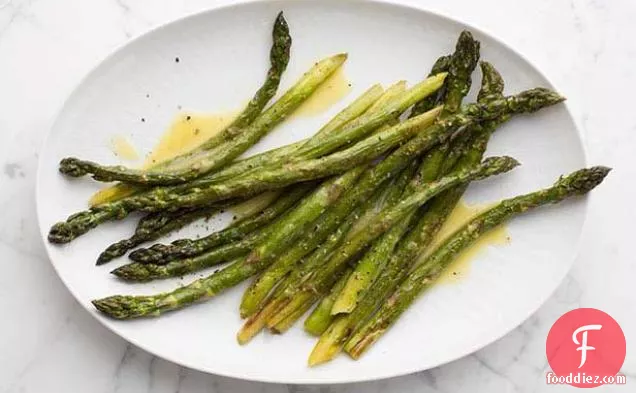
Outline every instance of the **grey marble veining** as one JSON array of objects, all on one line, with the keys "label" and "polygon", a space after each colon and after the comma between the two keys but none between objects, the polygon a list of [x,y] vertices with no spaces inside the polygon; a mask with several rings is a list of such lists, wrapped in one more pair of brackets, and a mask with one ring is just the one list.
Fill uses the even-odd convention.
[{"label": "grey marble veining", "polygon": [[101,58],[128,39],[162,23],[205,8],[216,2],[201,0],[0,0],[0,201],[2,220],[0,227],[0,307],[3,321],[0,325],[0,392],[191,393],[253,393],[498,392],[549,392],[572,391],[570,387],[546,385],[545,337],[552,323],[566,311],[580,306],[601,308],[618,320],[627,336],[628,348],[623,373],[629,376],[627,387],[599,387],[597,391],[614,390],[629,391],[636,382],[636,325],[634,280],[636,267],[632,251],[636,169],[636,121],[632,93],[636,86],[636,44],[631,39],[636,33],[632,18],[636,13],[636,2],[629,0],[442,1],[412,2],[463,20],[502,38],[538,65],[568,98],[572,109],[585,134],[589,161],[615,167],[612,177],[592,196],[584,239],[574,269],[546,304],[522,325],[493,344],[472,355],[443,366],[417,374],[376,382],[334,386],[304,386],[261,384],[208,375],[164,361],[130,345],[101,326],[74,301],[50,267],[39,237],[34,206],[34,184],[39,148],[55,114],[73,87]]}]

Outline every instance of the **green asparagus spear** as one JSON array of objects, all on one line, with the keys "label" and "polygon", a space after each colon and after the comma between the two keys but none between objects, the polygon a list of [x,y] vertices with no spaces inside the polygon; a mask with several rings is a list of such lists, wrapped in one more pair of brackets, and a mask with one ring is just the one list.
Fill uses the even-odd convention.
[{"label": "green asparagus spear", "polygon": [[266,208],[260,213],[241,222],[233,223],[227,228],[199,239],[182,239],[174,241],[171,245],[156,244],[149,248],[136,250],[130,254],[130,259],[142,263],[148,263],[163,264],[176,259],[197,256],[214,247],[233,241],[241,239],[256,229],[270,222],[284,213],[309,192],[313,188],[313,184],[301,184],[291,189],[270,206]]},{"label": "green asparagus spear", "polygon": [[226,289],[236,285],[258,271],[258,266],[243,263],[239,260],[209,276],[195,281],[187,285],[168,292],[147,296],[127,296],[117,295],[91,301],[93,305],[101,312],[113,318],[120,319],[127,319],[143,317],[158,316],[163,313],[184,307],[207,298],[211,298]]},{"label": "green asparagus spear", "polygon": [[315,65],[291,88],[277,101],[230,141],[211,149],[195,154],[183,163],[173,163],[168,170],[138,170],[117,166],[108,167],[74,158],[64,158],[60,164],[60,171],[70,176],[77,177],[92,173],[93,178],[100,181],[113,181],[117,180],[140,185],[167,185],[183,183],[224,166],[233,160],[253,145],[304,102],[330,75],[342,65],[347,58],[347,54],[339,54],[322,60]]},{"label": "green asparagus spear", "polygon": [[178,276],[212,266],[249,253],[246,257],[246,263],[256,263],[261,259],[272,259],[279,255],[281,251],[301,233],[301,229],[313,221],[338,199],[341,193],[353,185],[358,177],[363,171],[363,166],[337,178],[326,181],[308,197],[303,200],[297,207],[273,223],[264,230],[253,234],[237,242],[230,243],[206,253],[190,258],[172,261],[162,265],[154,264],[133,263],[122,266],[111,272],[119,277],[131,281],[146,281],[154,279],[161,279]]},{"label": "green asparagus spear", "polygon": [[331,313],[332,308],[337,297],[351,277],[351,272],[344,274],[332,288],[327,296],[324,297],[310,315],[304,322],[304,327],[305,331],[312,335],[319,336],[327,329],[333,320],[334,317]]},{"label": "green asparagus spear", "polygon": [[[158,244],[149,249],[143,249],[133,252],[130,257],[136,261],[144,263],[155,263],[164,264],[174,259],[182,257],[190,257],[198,255],[211,248],[230,240],[238,239],[238,235],[246,233],[272,219],[285,210],[303,194],[304,187],[300,187],[299,192],[294,192],[282,198],[272,209],[268,209],[258,217],[238,227],[234,227],[220,233],[215,233],[202,239],[194,240],[185,239],[177,241],[169,246]],[[324,135],[335,130],[350,121],[363,112],[378,99],[382,92],[380,85],[375,85],[340,113],[318,132],[316,136]],[[267,159],[271,154],[264,153],[256,157]],[[244,160],[250,162],[255,164],[256,160]],[[237,169],[241,165],[230,167]],[[270,190],[269,194],[276,193]],[[231,171],[224,172],[229,175]],[[135,271],[139,269],[135,266]]]},{"label": "green asparagus spear", "polygon": [[445,103],[445,110],[444,115],[456,113],[459,110],[463,99],[469,92],[471,84],[471,75],[479,60],[480,45],[479,41],[474,40],[471,33],[467,31],[462,31],[456,45],[456,49],[451,58],[449,64],[449,79],[447,83],[446,94],[444,101]]},{"label": "green asparagus spear", "polygon": [[588,169],[582,169],[558,180],[552,187],[502,201],[496,205],[471,220],[450,236],[428,257],[414,270],[391,297],[385,301],[373,318],[354,334],[347,344],[346,349],[353,358],[358,359],[372,344],[376,342],[413,302],[419,294],[431,287],[443,271],[456,257],[463,250],[485,233],[517,215],[547,204],[552,204],[560,202],[567,198],[585,194],[600,184],[609,172],[610,168],[602,167],[593,167]]},{"label": "green asparagus spear", "polygon": [[[519,164],[513,159],[508,157],[494,157],[486,160],[477,167],[448,176],[428,185],[428,186],[382,212],[374,219],[365,232],[356,235],[345,242],[331,254],[329,261],[318,269],[309,272],[294,284],[285,289],[283,293],[270,303],[275,304],[272,308],[275,313],[285,309],[287,314],[271,314],[275,318],[270,322],[275,325],[279,319],[283,319],[294,310],[293,306],[300,306],[311,297],[325,293],[333,284],[335,279],[342,271],[344,266],[372,242],[398,222],[410,212],[418,207],[437,194],[455,185],[508,171]],[[254,318],[250,318],[239,332],[237,336],[239,343],[244,344],[260,331],[263,320],[272,319],[262,311]],[[291,303],[293,307],[286,307]]]}]

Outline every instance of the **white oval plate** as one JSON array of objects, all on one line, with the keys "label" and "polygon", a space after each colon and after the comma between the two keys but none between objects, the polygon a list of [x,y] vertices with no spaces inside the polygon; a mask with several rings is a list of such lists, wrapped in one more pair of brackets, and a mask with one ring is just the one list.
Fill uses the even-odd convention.
[{"label": "white oval plate", "polygon": [[[177,107],[197,111],[217,111],[238,108],[260,84],[266,68],[272,22],[278,10],[284,10],[294,39],[291,62],[282,84],[283,90],[318,58],[346,50],[350,55],[344,71],[354,87],[349,96],[321,116],[292,119],[265,138],[253,151],[263,150],[311,135],[340,108],[375,82],[388,84],[401,79],[420,81],[438,56],[451,52],[459,32],[468,27],[482,43],[482,58],[494,62],[506,79],[508,93],[541,85],[551,86],[545,77],[523,57],[494,38],[464,24],[422,10],[381,2],[328,2],[292,1],[251,2],[207,11],[155,29],[113,53],[83,80],[64,106],[42,151],[37,187],[38,215],[44,240],[51,225],[86,206],[87,197],[99,186],[85,178],[73,182],[57,173],[58,161],[71,154],[107,163],[118,163],[107,145],[112,135],[127,134],[146,153],[177,113]],[[244,286],[230,290],[208,302],[154,319],[115,321],[101,316],[93,308],[89,300],[113,294],[146,294],[168,290],[194,277],[137,285],[122,283],[107,273],[125,259],[98,268],[93,264],[99,252],[108,244],[132,233],[133,221],[104,225],[64,247],[45,243],[52,262],[64,283],[82,305],[108,328],[135,345],[164,358],[191,368],[241,379],[290,383],[333,383],[363,381],[401,375],[431,368],[469,354],[496,340],[520,324],[548,298],[572,265],[585,216],[585,199],[576,200],[514,220],[508,227],[513,242],[507,246],[490,248],[474,260],[470,274],[456,285],[439,285],[423,297],[380,342],[357,363],[343,356],[324,366],[310,369],[305,362],[315,341],[297,327],[283,336],[261,335],[244,348],[235,343],[235,334],[242,324],[236,309]],[[509,154],[524,164],[512,173],[471,186],[466,198],[470,202],[493,201],[551,184],[559,175],[586,165],[579,132],[565,105],[558,105],[533,116],[515,119],[494,135],[488,154]]]}]

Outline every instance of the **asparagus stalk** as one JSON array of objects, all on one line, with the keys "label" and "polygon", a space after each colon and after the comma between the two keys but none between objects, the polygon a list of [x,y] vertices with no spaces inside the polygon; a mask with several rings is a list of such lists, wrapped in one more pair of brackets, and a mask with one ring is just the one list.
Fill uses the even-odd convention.
[{"label": "asparagus stalk", "polygon": [[239,260],[211,275],[169,292],[146,296],[129,296],[117,295],[91,301],[93,305],[101,312],[113,318],[120,319],[129,319],[143,317],[158,316],[163,313],[184,307],[207,298],[211,298],[226,289],[234,286],[258,271],[258,265],[246,264]]},{"label": "asparagus stalk", "polygon": [[237,242],[230,243],[203,254],[190,258],[172,261],[162,265],[147,263],[131,263],[115,269],[112,273],[123,279],[131,281],[146,281],[156,279],[161,279],[178,276],[212,266],[249,253],[246,257],[246,263],[256,264],[260,259],[274,259],[285,247],[303,232],[299,229],[309,224],[319,216],[338,199],[341,193],[352,186],[365,168],[361,167],[350,171],[346,174],[334,179],[326,181],[308,197],[303,200],[297,207],[265,229]]},{"label": "asparagus stalk", "polygon": [[[239,343],[243,344],[247,342],[263,328],[263,319],[273,319],[271,323],[276,324],[277,320],[283,319],[294,311],[294,306],[301,305],[311,297],[326,292],[333,284],[335,279],[342,271],[344,266],[372,242],[398,222],[410,212],[418,207],[437,194],[455,185],[508,171],[519,164],[513,159],[508,157],[494,157],[486,160],[477,167],[448,176],[433,183],[397,204],[386,209],[372,221],[367,230],[354,236],[331,253],[331,257],[328,262],[316,270],[310,271],[298,280],[270,303],[271,307],[266,307],[258,314],[254,318],[250,318],[239,332],[237,336]],[[275,314],[267,315],[267,309]],[[276,314],[281,310],[285,310],[284,314]],[[293,307],[287,307],[290,303]]]},{"label": "asparagus stalk", "polygon": [[391,297],[385,301],[373,318],[354,334],[347,344],[346,349],[353,358],[358,359],[372,344],[376,342],[413,302],[419,294],[431,287],[446,267],[455,259],[457,255],[485,233],[518,215],[547,204],[555,204],[568,198],[585,194],[600,184],[609,172],[610,168],[602,167],[593,167],[588,169],[583,169],[561,178],[551,187],[531,193],[504,200],[471,220],[450,236],[427,258],[410,273],[408,277]]},{"label": "asparagus stalk", "polygon": [[[265,81],[241,113],[228,127],[206,141],[192,151],[158,164],[156,168],[166,168],[176,161],[191,158],[195,153],[211,149],[230,140],[244,128],[251,124],[275,94],[278,89],[281,77],[286,68],[289,61],[289,54],[292,41],[287,23],[281,11],[275,21],[272,32],[272,46],[270,52],[270,67]],[[118,200],[138,192],[144,188],[123,183],[119,183],[101,191],[92,201],[92,205],[97,205]]]},{"label": "asparagus stalk", "polygon": [[83,161],[72,157],[63,159],[60,164],[60,172],[73,177],[79,177],[88,174],[92,174],[93,178],[100,181],[123,181],[129,183],[144,185],[167,185],[183,183],[224,166],[233,160],[253,145],[291,113],[303,102],[334,72],[342,65],[347,58],[347,54],[339,54],[322,60],[317,63],[306,73],[277,101],[230,141],[209,150],[203,151],[193,155],[182,163],[175,162],[166,170],[139,170],[131,169],[120,166],[104,166],[88,161]]},{"label": "asparagus stalk", "polygon": [[173,260],[177,259],[197,256],[214,247],[233,241],[238,240],[255,230],[271,222],[288,210],[309,192],[313,188],[313,184],[300,184],[283,195],[274,203],[255,216],[246,219],[241,222],[235,222],[227,228],[199,239],[183,239],[177,240],[168,245],[156,244],[149,248],[136,250],[130,254],[130,259],[137,262],[146,263],[164,264]]}]

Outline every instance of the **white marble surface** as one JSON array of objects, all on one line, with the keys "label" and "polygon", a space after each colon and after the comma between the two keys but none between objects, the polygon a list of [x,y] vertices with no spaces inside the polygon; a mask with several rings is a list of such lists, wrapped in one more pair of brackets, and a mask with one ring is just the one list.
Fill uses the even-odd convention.
[{"label": "white marble surface", "polygon": [[158,25],[218,3],[210,0],[0,0],[0,179],[2,218],[0,225],[0,316],[0,392],[52,393],[61,392],[221,392],[226,393],[265,392],[554,392],[574,389],[546,385],[545,337],[552,323],[563,313],[577,307],[599,307],[619,321],[628,338],[627,358],[622,372],[628,376],[628,386],[603,387],[598,390],[633,391],[636,380],[636,292],[633,288],[636,266],[632,253],[634,210],[636,167],[636,121],[631,90],[636,89],[636,43],[630,41],[636,33],[633,22],[636,6],[634,0],[553,0],[411,1],[421,6],[461,19],[502,38],[538,65],[570,100],[570,105],[585,134],[589,161],[614,167],[611,177],[592,196],[584,240],[574,268],[550,300],[529,320],[501,340],[468,357],[419,374],[377,382],[327,387],[258,384],[208,375],[177,366],[131,346],[101,326],[75,302],[51,269],[39,237],[34,210],[34,181],[39,147],[58,108],[80,78],[110,51],[130,38]]}]

